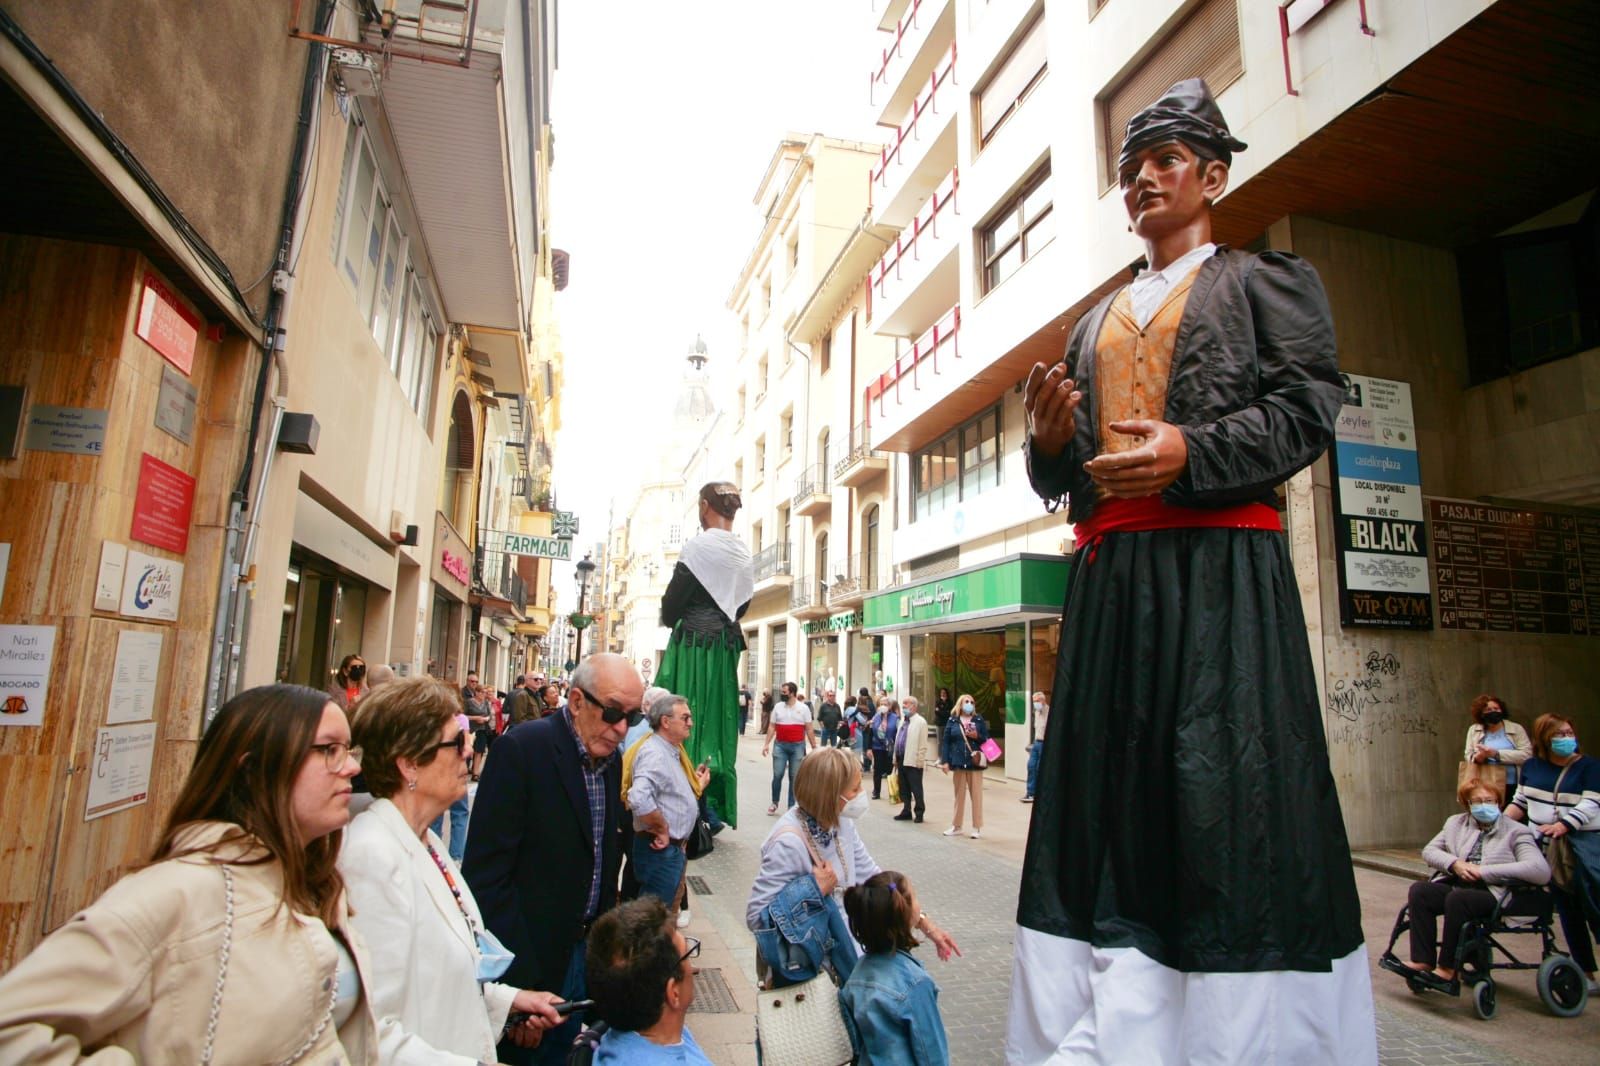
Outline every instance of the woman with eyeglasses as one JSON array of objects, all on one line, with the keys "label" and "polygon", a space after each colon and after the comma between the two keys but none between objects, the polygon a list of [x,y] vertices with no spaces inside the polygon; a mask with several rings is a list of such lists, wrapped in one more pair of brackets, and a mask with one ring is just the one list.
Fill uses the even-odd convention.
[{"label": "woman with eyeglasses", "polygon": [[125,877],[58,929],[0,980],[0,1063],[99,1061],[163,1063],[379,1063],[378,1039],[368,998],[374,973],[351,926],[344,883],[336,866],[354,776],[362,769],[344,712],[323,692],[302,686],[272,685],[245,691],[223,705],[199,742],[195,759],[147,866]]},{"label": "woman with eyeglasses", "polygon": [[443,682],[424,676],[395,681],[370,695],[358,709],[353,732],[364,753],[364,776],[377,800],[353,820],[338,861],[354,907],[353,923],[368,945],[375,964],[369,989],[384,1064],[497,1062],[496,1045],[513,1012],[527,1019],[511,1025],[506,1035],[524,1048],[538,1045],[544,1030],[560,1023],[551,993],[515,989],[495,981],[509,966],[513,957],[486,929],[472,892],[429,824],[467,793],[469,734],[458,722],[458,694]]},{"label": "woman with eyeglasses", "polygon": [[[1552,867],[1552,890],[1571,957],[1587,975],[1590,995],[1600,995],[1594,941],[1600,938],[1600,759],[1580,753],[1574,723],[1566,716],[1550,713],[1542,715],[1532,725],[1533,756],[1522,765],[1519,789],[1505,813],[1508,818],[1530,824],[1545,840]],[[1563,886],[1555,851],[1549,850],[1555,841],[1563,840],[1572,857],[1571,880]]]}]

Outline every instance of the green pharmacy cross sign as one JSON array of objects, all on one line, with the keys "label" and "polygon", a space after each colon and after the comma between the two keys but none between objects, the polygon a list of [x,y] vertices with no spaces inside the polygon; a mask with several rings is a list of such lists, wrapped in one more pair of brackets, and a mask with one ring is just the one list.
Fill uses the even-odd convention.
[{"label": "green pharmacy cross sign", "polygon": [[579,519],[575,512],[565,511],[554,511],[552,521],[552,534],[557,538],[570,540],[579,533]]}]

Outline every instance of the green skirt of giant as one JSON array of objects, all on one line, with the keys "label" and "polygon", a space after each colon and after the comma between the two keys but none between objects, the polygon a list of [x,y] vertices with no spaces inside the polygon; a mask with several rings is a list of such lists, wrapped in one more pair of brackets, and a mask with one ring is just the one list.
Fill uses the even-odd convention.
[{"label": "green skirt of giant", "polygon": [[737,827],[737,788],[738,696],[737,663],[743,649],[724,636],[709,637],[684,631],[682,624],[675,628],[652,683],[687,699],[695,722],[686,746],[696,766],[707,761],[712,771],[706,795],[722,818],[731,825]]}]

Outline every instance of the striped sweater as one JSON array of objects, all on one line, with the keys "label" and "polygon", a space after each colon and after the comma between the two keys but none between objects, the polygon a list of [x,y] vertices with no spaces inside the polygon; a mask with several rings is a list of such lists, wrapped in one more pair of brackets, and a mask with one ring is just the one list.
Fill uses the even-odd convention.
[{"label": "striped sweater", "polygon": [[[1576,761],[1563,768],[1536,756],[1523,763],[1521,780],[1513,803],[1525,813],[1530,824],[1539,825],[1548,824],[1559,818],[1573,830],[1600,831],[1600,760],[1581,754]],[[1560,783],[1561,788],[1559,796],[1554,790],[1563,769],[1567,771]]]}]

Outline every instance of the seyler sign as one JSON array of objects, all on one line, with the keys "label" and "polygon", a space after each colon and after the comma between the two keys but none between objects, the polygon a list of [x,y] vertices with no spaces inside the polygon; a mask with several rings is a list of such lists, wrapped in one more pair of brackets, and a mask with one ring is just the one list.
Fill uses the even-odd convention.
[{"label": "seyler sign", "polygon": [[502,550],[508,554],[570,561],[572,557],[572,541],[561,539],[506,532],[502,534],[503,542]]}]

